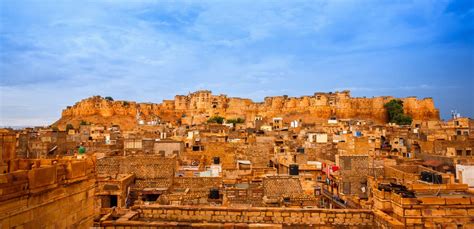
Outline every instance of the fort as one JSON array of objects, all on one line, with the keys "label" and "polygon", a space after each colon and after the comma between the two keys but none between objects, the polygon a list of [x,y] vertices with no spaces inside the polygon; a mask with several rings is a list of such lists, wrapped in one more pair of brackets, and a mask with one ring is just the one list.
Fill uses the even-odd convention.
[{"label": "fort", "polygon": [[[284,96],[266,97],[263,102],[254,102],[249,99],[228,97],[224,95],[212,95],[211,91],[203,90],[184,95],[178,95],[172,100],[164,100],[161,104],[147,103],[140,103],[124,101],[113,101],[97,96],[85,99],[63,110],[61,119],[56,124],[63,129],[68,122],[76,126],[82,121],[111,125],[115,124],[119,125],[124,129],[132,129],[137,125],[136,119],[140,119],[144,122],[163,121],[185,124],[200,124],[208,120],[212,116],[222,116],[226,118],[242,118],[246,120],[254,120],[257,116],[266,120],[275,117],[281,117],[285,120],[297,119],[307,123],[312,123],[330,118],[347,119],[360,119],[371,120],[377,123],[387,123],[387,115],[384,104],[395,98],[390,96],[367,98],[352,98],[349,91],[329,93],[316,93],[312,96],[292,97]],[[401,98],[404,103],[404,111],[415,120],[439,120],[439,112],[431,98],[419,99],[415,97]]]}]

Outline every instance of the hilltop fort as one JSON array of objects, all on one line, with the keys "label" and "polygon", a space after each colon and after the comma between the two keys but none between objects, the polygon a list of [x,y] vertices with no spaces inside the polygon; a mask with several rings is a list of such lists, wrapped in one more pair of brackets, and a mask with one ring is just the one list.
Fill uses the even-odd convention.
[{"label": "hilltop fort", "polygon": [[[56,124],[63,129],[68,122],[76,126],[82,121],[107,125],[112,124],[120,125],[124,129],[132,129],[140,123],[146,123],[163,121],[188,125],[201,124],[213,116],[221,116],[227,119],[234,118],[241,118],[251,122],[257,118],[265,120],[275,117],[282,117],[284,122],[295,120],[299,120],[306,123],[311,123],[332,118],[343,119],[357,119],[370,120],[376,123],[386,123],[388,119],[384,104],[395,98],[390,96],[367,98],[351,97],[349,91],[322,93],[318,92],[311,96],[291,97],[285,96],[265,97],[263,102],[255,102],[250,99],[230,97],[226,95],[213,95],[211,91],[203,90],[184,95],[176,95],[173,100],[165,100],[161,103],[141,103],[125,101],[115,101],[98,96],[87,98],[64,110],[60,119]],[[426,121],[431,120],[439,120],[439,112],[431,98],[419,99],[415,97],[400,98],[404,103],[404,112],[416,120]]]}]

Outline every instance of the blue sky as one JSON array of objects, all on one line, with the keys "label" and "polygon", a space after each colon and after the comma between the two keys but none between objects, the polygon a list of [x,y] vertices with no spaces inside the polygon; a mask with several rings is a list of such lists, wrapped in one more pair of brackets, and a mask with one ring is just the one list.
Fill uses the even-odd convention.
[{"label": "blue sky", "polygon": [[118,99],[146,102],[157,102],[200,89],[206,89],[238,97],[248,97],[260,102],[266,96],[287,94],[291,96],[310,95],[317,91],[351,90],[353,96],[379,96],[383,95],[433,97],[444,119],[448,117],[451,109],[456,109],[464,116],[474,117],[474,9],[472,0],[443,1],[353,0],[312,1],[75,1],[25,1],[2,0],[0,6],[0,126],[35,125],[50,124],[59,118],[62,109],[84,98],[94,95],[111,96]]}]

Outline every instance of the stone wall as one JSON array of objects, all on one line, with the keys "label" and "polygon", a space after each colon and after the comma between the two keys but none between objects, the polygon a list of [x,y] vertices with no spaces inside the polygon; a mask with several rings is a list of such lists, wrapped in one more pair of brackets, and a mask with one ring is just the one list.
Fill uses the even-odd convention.
[{"label": "stone wall", "polygon": [[405,226],[434,227],[454,227],[460,225],[464,225],[468,228],[474,227],[473,217],[474,213],[474,197],[466,197],[436,196],[431,196],[412,198],[402,198],[399,194],[392,193],[391,199],[394,218],[405,224]]},{"label": "stone wall", "polygon": [[[365,194],[361,191],[361,187],[366,187],[367,176],[369,173],[369,157],[366,155],[352,155],[350,156],[338,156],[337,155],[340,167],[339,174],[341,178],[342,183],[340,189],[345,194]],[[344,186],[347,185],[347,187]]]},{"label": "stone wall", "polygon": [[9,161],[9,173],[0,174],[0,228],[36,228],[40,227],[53,228],[87,228],[92,225],[94,210],[94,197],[95,177],[93,165],[94,161],[94,157],[87,157],[84,159],[75,159],[68,157],[64,157],[59,159],[15,159]]},{"label": "stone wall", "polygon": [[[462,225],[474,226],[472,221],[474,212],[473,206],[474,197],[437,197],[435,196],[419,197],[415,199],[403,198],[397,194],[391,193],[389,202],[395,219],[405,224],[405,226],[414,226],[425,227],[442,226],[444,227]],[[375,201],[382,201],[378,199]]]},{"label": "stone wall", "polygon": [[200,151],[193,151],[188,149],[184,154],[184,158],[189,159],[193,159],[198,160],[202,163],[206,165],[212,165],[214,157],[219,157],[223,169],[232,169],[236,167],[236,161],[234,152],[236,151],[236,146],[231,143],[217,143],[213,142],[215,143],[211,143],[201,144],[204,146],[204,150]]},{"label": "stone wall", "polygon": [[220,187],[222,183],[222,178],[220,177],[175,177],[173,181],[173,186],[171,186],[175,189],[184,189],[189,188],[191,192],[192,191],[197,191],[202,190],[207,192],[212,188],[220,188]]},{"label": "stone wall", "polygon": [[94,192],[95,180],[91,178],[89,179],[66,185],[62,185],[36,193],[31,193],[6,200],[0,202],[0,228],[37,228],[41,227],[52,228],[87,228],[91,227],[93,223],[94,207]]},{"label": "stone wall", "polygon": [[241,208],[235,207],[231,208],[221,207],[208,207],[176,206],[162,206],[157,205],[153,206],[141,206],[134,209],[139,212],[138,217],[131,221],[124,221],[118,220],[115,222],[103,222],[104,227],[113,225],[117,226],[138,225],[153,225],[153,221],[167,221],[171,222],[200,223],[245,224],[267,224],[291,226],[322,226],[331,227],[352,226],[360,228],[373,228],[374,224],[374,216],[371,210],[353,210],[331,209],[307,209],[285,208]]},{"label": "stone wall", "polygon": [[15,154],[16,134],[13,132],[5,131],[0,129],[0,161],[2,162],[14,159],[15,158]]},{"label": "stone wall", "polygon": [[99,159],[97,161],[96,167],[98,176],[105,177],[109,176],[114,177],[120,174],[135,174],[135,186],[140,189],[150,187],[159,188],[166,188],[172,185],[176,161],[176,157],[169,158],[144,155],[139,156],[129,156],[125,157],[121,156],[112,156]]}]

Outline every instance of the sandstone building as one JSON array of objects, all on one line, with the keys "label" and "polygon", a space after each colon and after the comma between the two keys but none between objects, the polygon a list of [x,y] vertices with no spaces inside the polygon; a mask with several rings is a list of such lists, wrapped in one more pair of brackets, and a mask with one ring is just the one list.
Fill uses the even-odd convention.
[{"label": "sandstone building", "polygon": [[208,91],[198,91],[185,96],[177,96],[160,104],[114,101],[97,96],[83,100],[64,110],[61,119],[49,127],[24,128],[20,130],[0,129],[0,228],[133,228],[150,227],[243,228],[261,227],[276,228],[470,228],[474,227],[474,120],[457,116],[447,121],[439,121],[439,113],[431,99],[404,98],[404,113],[414,118],[410,125],[387,123],[387,111],[383,106],[394,97],[351,98],[348,91],[332,93],[322,93],[296,98],[285,96],[268,97],[259,103],[246,99],[215,95]]}]

